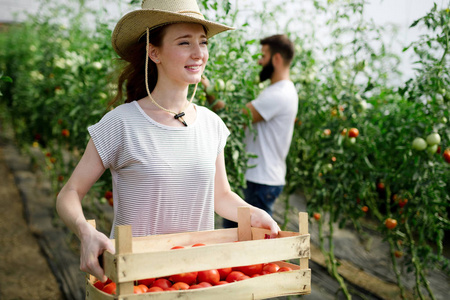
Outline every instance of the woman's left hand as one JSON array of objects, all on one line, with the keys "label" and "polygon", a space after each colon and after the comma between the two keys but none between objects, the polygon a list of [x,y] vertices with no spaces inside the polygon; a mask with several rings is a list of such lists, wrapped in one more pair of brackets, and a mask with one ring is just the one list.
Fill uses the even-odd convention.
[{"label": "woman's left hand", "polygon": [[256,227],[268,229],[271,231],[271,236],[269,237],[273,238],[277,237],[279,233],[281,230],[280,228],[274,219],[265,211],[261,209],[252,206],[251,211],[251,225],[252,227]]}]

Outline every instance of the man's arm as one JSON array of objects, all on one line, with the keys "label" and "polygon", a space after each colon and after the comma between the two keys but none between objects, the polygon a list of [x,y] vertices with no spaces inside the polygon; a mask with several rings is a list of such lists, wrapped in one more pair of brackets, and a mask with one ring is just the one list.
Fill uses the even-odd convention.
[{"label": "man's arm", "polygon": [[264,121],[264,119],[256,109],[253,105],[252,102],[248,102],[246,105],[246,107],[247,109],[244,108],[243,110],[245,114],[248,114],[249,111],[251,114],[252,119],[252,123],[256,123],[262,121]]}]

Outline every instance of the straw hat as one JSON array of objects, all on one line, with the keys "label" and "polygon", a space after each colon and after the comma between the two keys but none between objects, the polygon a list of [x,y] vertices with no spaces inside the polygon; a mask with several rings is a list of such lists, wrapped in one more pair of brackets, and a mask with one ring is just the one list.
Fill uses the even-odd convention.
[{"label": "straw hat", "polygon": [[152,29],[167,24],[184,22],[197,23],[205,26],[207,30],[207,38],[211,37],[223,31],[235,29],[215,22],[207,21],[201,13],[196,0],[143,0],[141,9],[133,11],[125,15],[120,19],[115,28],[112,35],[112,44],[114,49],[120,57],[126,60],[128,55],[130,55],[130,48],[133,44],[137,43],[140,37],[146,32],[146,28]]}]

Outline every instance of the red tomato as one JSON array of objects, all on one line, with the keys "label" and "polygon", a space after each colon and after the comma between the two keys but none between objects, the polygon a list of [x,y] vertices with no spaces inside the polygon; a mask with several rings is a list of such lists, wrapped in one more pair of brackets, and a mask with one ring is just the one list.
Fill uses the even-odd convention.
[{"label": "red tomato", "polygon": [[140,287],[144,294],[145,293],[148,291],[148,286],[147,286],[143,284],[138,284],[138,287]]},{"label": "red tomato", "polygon": [[358,137],[359,133],[359,130],[356,128],[351,128],[348,132],[349,137],[354,137],[354,138]]},{"label": "red tomato", "polygon": [[273,273],[277,272],[280,268],[277,264],[273,263],[267,263],[265,266],[264,264],[263,271],[268,271],[269,273]]},{"label": "red tomato", "polygon": [[399,207],[402,208],[408,203],[408,199],[404,198],[406,199],[400,199],[398,203]]},{"label": "red tomato", "polygon": [[449,163],[450,163],[450,148],[449,148],[445,150],[443,154],[443,156],[446,162]]},{"label": "red tomato", "polygon": [[263,275],[271,274],[271,272],[263,270],[260,274]]},{"label": "red tomato", "polygon": [[198,285],[202,287],[210,287],[213,285],[208,282],[200,282]]},{"label": "red tomato", "polygon": [[187,272],[189,273],[184,273],[172,275],[170,279],[174,282],[183,282],[189,285],[191,285],[195,283],[198,275],[198,272]]},{"label": "red tomato", "polygon": [[98,280],[94,282],[93,286],[100,290],[102,290],[105,285],[104,283],[103,283],[99,280]]},{"label": "red tomato", "polygon": [[252,278],[246,275],[240,277],[236,280],[239,281],[241,281],[247,279],[248,279]]},{"label": "red tomato", "polygon": [[362,209],[363,212],[367,213],[369,209],[367,206],[363,206]]},{"label": "red tomato", "polygon": [[316,213],[313,214],[314,219],[318,221],[320,220],[321,216],[321,214],[316,212]]},{"label": "red tomato", "polygon": [[169,280],[162,278],[158,278],[160,279],[155,280],[151,287],[158,287],[162,289],[164,289],[168,288],[172,286],[171,282]]},{"label": "red tomato", "polygon": [[192,285],[188,288],[191,289],[197,289],[202,288],[204,287],[198,284],[194,284],[196,285]]},{"label": "red tomato", "polygon": [[226,281],[218,281],[220,282],[216,283],[216,287],[218,285],[228,284],[228,282]]},{"label": "red tomato", "polygon": [[256,264],[254,265],[242,266],[233,268],[234,271],[239,271],[243,273],[248,276],[252,276],[252,275],[261,273],[261,272],[263,269],[263,264]]},{"label": "red tomato", "polygon": [[163,290],[165,291],[177,291],[177,289],[172,287],[165,289]]},{"label": "red tomato", "polygon": [[226,280],[226,277],[231,273],[232,269],[233,268],[221,268],[223,269],[218,269],[218,271],[220,275],[220,280]]},{"label": "red tomato", "polygon": [[202,243],[199,243],[192,245],[192,247],[206,246],[206,245]]},{"label": "red tomato", "polygon": [[145,279],[139,280],[137,281],[138,285],[146,285],[148,287],[152,285],[155,280],[155,278],[147,278],[149,279]]},{"label": "red tomato", "polygon": [[116,294],[116,283],[112,282],[104,286],[105,287],[101,290],[104,292],[108,294]]},{"label": "red tomato", "polygon": [[140,286],[134,286],[134,294],[140,294],[144,293]]},{"label": "red tomato", "polygon": [[258,277],[262,275],[263,274],[255,274],[251,276],[251,278]]},{"label": "red tomato", "polygon": [[113,197],[113,193],[110,191],[106,191],[104,195],[105,198],[108,199],[112,198]]},{"label": "red tomato", "polygon": [[292,268],[288,267],[282,267],[276,272],[285,272],[292,271]]},{"label": "red tomato", "polygon": [[155,286],[150,288],[149,288],[147,292],[161,292],[165,290],[160,287]]},{"label": "red tomato", "polygon": [[390,218],[388,218],[385,220],[385,224],[386,228],[390,229],[390,230],[394,229],[397,225],[397,220]]},{"label": "red tomato", "polygon": [[237,281],[239,277],[244,276],[246,275],[239,271],[233,271],[227,276],[226,281],[230,283],[231,282]]},{"label": "red tomato", "polygon": [[220,275],[218,270],[216,269],[211,269],[213,270],[199,271],[198,274],[197,278],[199,282],[207,282],[213,285],[220,281]]},{"label": "red tomato", "polygon": [[176,290],[185,290],[189,289],[190,285],[184,282],[175,282],[177,283],[173,284],[172,288],[174,288]]},{"label": "red tomato", "polygon": [[184,249],[184,247],[182,246],[175,246],[171,248],[171,250],[180,249]]},{"label": "red tomato", "polygon": [[403,252],[398,250],[397,249],[394,253],[395,257],[399,258],[403,256]]}]

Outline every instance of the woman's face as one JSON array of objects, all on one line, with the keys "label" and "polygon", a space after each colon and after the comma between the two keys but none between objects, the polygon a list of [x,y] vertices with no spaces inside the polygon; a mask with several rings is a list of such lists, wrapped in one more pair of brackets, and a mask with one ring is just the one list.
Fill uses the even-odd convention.
[{"label": "woman's face", "polygon": [[168,80],[175,84],[194,84],[200,82],[207,61],[209,57],[206,34],[202,25],[189,23],[170,24],[165,30],[162,46],[157,48],[157,58],[160,62],[157,62],[158,70],[158,80]]}]

